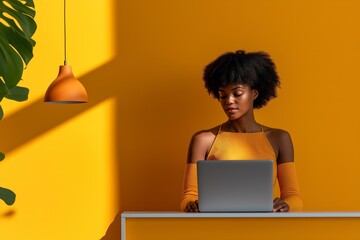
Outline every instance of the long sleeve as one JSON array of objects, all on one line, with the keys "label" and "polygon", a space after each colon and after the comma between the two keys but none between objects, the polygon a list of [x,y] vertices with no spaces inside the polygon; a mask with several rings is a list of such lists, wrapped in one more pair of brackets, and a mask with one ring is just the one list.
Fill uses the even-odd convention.
[{"label": "long sleeve", "polygon": [[197,165],[194,163],[188,163],[185,168],[183,186],[183,190],[180,207],[182,211],[185,211],[185,208],[187,204],[191,201],[199,200],[198,199],[198,195],[197,174]]},{"label": "long sleeve", "polygon": [[281,194],[281,198],[289,205],[290,211],[301,211],[303,207],[303,204],[302,199],[300,195],[299,187],[297,177],[296,170],[294,162],[286,162],[288,163],[283,163],[278,165],[277,170],[278,178]]}]

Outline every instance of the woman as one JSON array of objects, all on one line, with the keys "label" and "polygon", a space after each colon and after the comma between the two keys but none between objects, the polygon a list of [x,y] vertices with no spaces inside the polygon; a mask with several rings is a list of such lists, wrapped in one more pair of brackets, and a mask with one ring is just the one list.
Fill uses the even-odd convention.
[{"label": "woman", "polygon": [[192,136],[189,148],[184,180],[181,210],[189,212],[198,212],[197,178],[196,165],[197,160],[236,160],[245,159],[249,160],[266,159],[272,159],[274,172],[273,185],[278,181],[281,193],[280,197],[276,197],[273,202],[273,212],[298,211],[302,209],[302,202],[299,192],[294,161],[293,145],[289,133],[283,130],[266,127],[255,121],[253,109],[265,106],[267,102],[276,96],[276,89],[280,84],[275,65],[268,54],[263,52],[248,53],[241,50],[224,54],[205,67],[203,78],[207,91],[219,101],[229,120],[211,129],[198,132]]}]

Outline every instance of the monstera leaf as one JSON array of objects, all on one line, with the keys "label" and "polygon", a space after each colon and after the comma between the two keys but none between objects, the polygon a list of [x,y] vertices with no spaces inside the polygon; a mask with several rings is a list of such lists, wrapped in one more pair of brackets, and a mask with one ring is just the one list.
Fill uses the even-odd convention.
[{"label": "monstera leaf", "polygon": [[[33,47],[35,46],[35,42],[32,37],[36,30],[36,24],[34,20],[35,14],[34,4],[33,0],[0,0],[0,103],[4,98],[17,101],[23,101],[27,100],[29,91],[28,88],[17,86],[22,76],[24,68],[26,67],[33,56]],[[0,187],[0,198],[8,205],[12,205],[15,201],[16,196],[14,192],[8,189]],[[0,151],[0,161],[4,160],[5,154]],[[0,120],[2,119],[4,114],[0,104]]]},{"label": "monstera leaf", "polygon": [[33,0],[1,0],[0,3],[0,27],[0,101],[5,97],[17,101],[22,101],[27,99],[28,91],[23,91],[23,89],[18,89],[17,85],[22,77],[23,71],[33,56],[33,48],[35,45],[35,41],[31,38],[35,32],[37,27],[34,20],[35,14],[34,4]]},{"label": "monstera leaf", "polygon": [[8,189],[0,187],[0,199],[2,199],[7,205],[11,205],[15,202],[16,196],[14,192]]}]

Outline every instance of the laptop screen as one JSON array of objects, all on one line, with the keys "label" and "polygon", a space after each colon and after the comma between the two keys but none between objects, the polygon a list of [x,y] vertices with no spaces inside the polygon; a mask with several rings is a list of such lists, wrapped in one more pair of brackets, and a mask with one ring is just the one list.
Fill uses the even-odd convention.
[{"label": "laptop screen", "polygon": [[200,212],[268,212],[272,211],[273,205],[273,162],[270,160],[202,160],[197,162],[198,180],[199,208]]}]

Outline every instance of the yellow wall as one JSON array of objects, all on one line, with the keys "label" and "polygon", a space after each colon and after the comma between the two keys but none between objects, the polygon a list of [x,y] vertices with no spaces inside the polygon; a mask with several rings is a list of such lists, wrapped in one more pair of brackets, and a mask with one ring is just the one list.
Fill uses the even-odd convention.
[{"label": "yellow wall", "polygon": [[359,82],[358,75],[360,34],[358,28],[360,17],[357,13],[360,5],[357,0],[331,1],[327,0],[311,1],[260,0],[250,1],[228,0],[220,1],[198,0],[168,1],[164,0],[146,1],[127,1],[105,0],[85,4],[80,1],[68,1],[68,60],[75,73],[87,88],[90,100],[89,104],[73,106],[48,105],[42,104],[42,97],[63,61],[62,34],[62,1],[36,1],[38,29],[35,36],[37,43],[34,58],[25,72],[23,84],[31,89],[30,99],[24,103],[2,102],[6,117],[0,124],[0,149],[8,155],[0,165],[0,186],[9,187],[17,193],[17,201],[11,208],[0,202],[0,239],[99,239],[106,234],[105,240],[117,237],[120,229],[118,212],[125,210],[177,210],[181,191],[182,178],[189,138],[196,131],[214,126],[226,120],[217,102],[207,95],[201,80],[202,70],[207,63],[224,52],[239,49],[251,51],[263,50],[270,53],[277,65],[282,84],[278,98],[256,113],[257,120],[265,125],[287,129],[291,133],[295,146],[298,173],[306,210],[360,210],[360,192],[356,190],[359,185],[360,156],[356,153],[360,146],[359,116],[357,112]]}]

